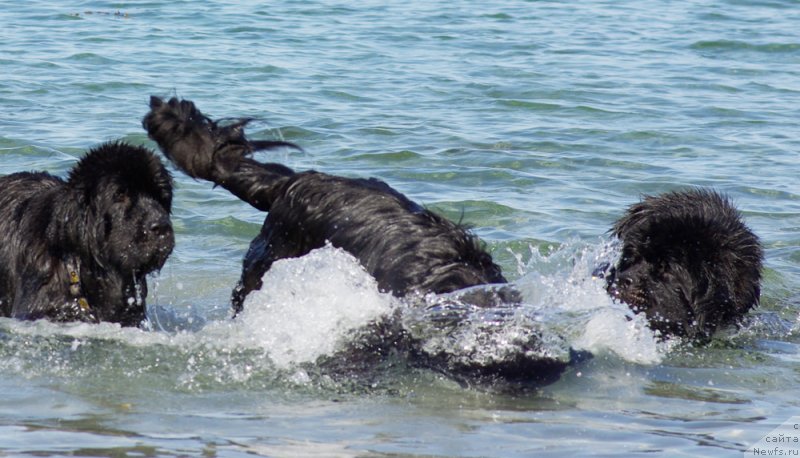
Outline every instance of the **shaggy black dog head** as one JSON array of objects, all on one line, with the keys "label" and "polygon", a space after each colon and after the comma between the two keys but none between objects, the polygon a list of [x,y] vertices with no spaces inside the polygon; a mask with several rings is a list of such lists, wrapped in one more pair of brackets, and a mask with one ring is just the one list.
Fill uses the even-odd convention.
[{"label": "shaggy black dog head", "polygon": [[734,323],[759,301],[762,253],[758,238],[745,225],[733,205],[724,197],[712,191],[697,189],[646,197],[639,203],[630,207],[627,212],[613,227],[612,231],[622,242],[621,258],[609,276],[607,289],[611,295],[630,305],[633,310],[645,312],[653,329],[661,332],[662,336],[684,336],[697,341],[707,340],[718,327]]},{"label": "shaggy black dog head", "polygon": [[78,207],[85,209],[84,217],[87,227],[80,228],[82,240],[72,240],[73,248],[84,256],[91,257],[102,267],[124,273],[145,274],[161,268],[174,247],[174,236],[170,220],[172,193],[172,179],[159,159],[147,149],[120,143],[108,143],[92,150],[70,172],[67,187],[75,193]]},{"label": "shaggy black dog head", "polygon": [[150,100],[150,111],[143,120],[143,126],[151,138],[158,143],[165,155],[184,170],[188,175],[213,181],[226,174],[229,168],[245,154],[260,150],[282,147],[300,148],[293,143],[281,141],[250,141],[245,137],[244,128],[252,119],[248,118],[239,119],[226,124],[214,121],[201,113],[191,101],[172,98],[167,102],[153,95]]}]

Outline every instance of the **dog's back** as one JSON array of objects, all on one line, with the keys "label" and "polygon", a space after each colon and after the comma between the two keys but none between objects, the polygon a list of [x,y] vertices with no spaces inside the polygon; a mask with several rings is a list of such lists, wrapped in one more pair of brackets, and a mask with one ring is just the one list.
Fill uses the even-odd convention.
[{"label": "dog's back", "polygon": [[[301,254],[330,242],[334,246],[343,248],[355,256],[378,281],[381,289],[401,296],[413,291],[443,293],[474,285],[505,282],[499,268],[473,235],[466,229],[416,204],[381,181],[350,179],[313,172],[303,172],[289,179],[273,203],[267,220],[281,225],[283,231],[272,231],[273,246],[287,242]],[[278,239],[285,236],[295,238],[278,243]]]},{"label": "dog's back", "polygon": [[[48,173],[44,172],[20,172],[5,176],[0,177],[0,211],[0,215],[7,216],[7,212],[11,208],[15,208],[24,204],[27,197],[36,195],[37,193],[61,186],[64,184],[63,180]],[[7,221],[0,221],[1,224]]]},{"label": "dog's back", "polygon": [[44,172],[20,172],[0,178],[0,228],[0,286],[0,316],[11,316],[17,290],[19,252],[29,256],[35,255],[26,246],[31,234],[44,232],[45,228],[38,218],[31,218],[32,214],[47,210],[38,207],[42,199],[36,198],[46,193],[56,192],[65,183],[61,179]]}]

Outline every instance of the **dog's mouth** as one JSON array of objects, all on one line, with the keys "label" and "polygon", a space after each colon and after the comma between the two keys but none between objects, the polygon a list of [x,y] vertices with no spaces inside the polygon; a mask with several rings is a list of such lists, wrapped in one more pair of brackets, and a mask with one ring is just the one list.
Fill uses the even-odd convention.
[{"label": "dog's mouth", "polygon": [[613,281],[606,287],[608,294],[615,300],[627,304],[633,311],[637,312],[645,310],[649,300],[645,291],[631,283],[621,283],[617,281]]},{"label": "dog's mouth", "polygon": [[632,277],[620,272],[616,266],[612,266],[609,262],[604,262],[596,267],[592,273],[592,277],[605,280],[607,293],[615,300],[629,305],[635,311],[641,310],[648,302],[647,294],[641,286],[637,286]]},{"label": "dog's mouth", "polygon": [[174,249],[175,242],[171,226],[168,231],[163,232],[159,234],[149,234],[148,237],[131,244],[131,248],[118,257],[116,262],[112,261],[112,264],[116,264],[122,271],[137,272],[144,274],[148,274],[161,269]]},{"label": "dog's mouth", "polygon": [[170,230],[169,235],[160,235],[154,243],[155,247],[152,251],[149,262],[147,264],[149,268],[148,273],[161,269],[172,252],[175,244],[173,232]]}]

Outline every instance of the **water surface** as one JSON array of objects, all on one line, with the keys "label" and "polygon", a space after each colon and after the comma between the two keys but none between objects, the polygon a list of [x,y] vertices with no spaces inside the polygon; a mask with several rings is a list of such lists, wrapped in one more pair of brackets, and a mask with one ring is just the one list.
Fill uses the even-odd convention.
[{"label": "water surface", "polygon": [[[326,373],[313,363],[347,340],[351,328],[402,306],[379,292],[352,260],[334,250],[322,250],[311,259],[286,262],[262,297],[251,298],[248,321],[229,322],[227,304],[245,250],[265,216],[223,191],[175,172],[176,251],[151,285],[149,329],[121,329],[113,325],[0,322],[0,455],[216,456],[490,456],[658,454],[672,456],[736,456],[799,411],[797,306],[800,298],[800,188],[797,184],[800,122],[800,5],[791,0],[684,2],[652,1],[356,2],[313,0],[278,3],[161,1],[2,2],[0,14],[0,174],[36,168],[63,175],[86,149],[113,138],[154,147],[139,126],[150,95],[187,97],[213,117],[255,116],[252,137],[290,139],[306,150],[259,154],[258,158],[348,176],[381,178],[413,199],[475,228],[509,277],[526,292],[526,316],[543,317],[540,325],[567,335],[571,345],[592,350],[596,358],[573,367],[554,385],[520,392],[470,384],[392,359],[363,378]],[[658,344],[640,320],[626,321],[624,308],[610,301],[590,273],[595,261],[613,256],[606,230],[639,195],[705,185],[729,194],[763,242],[767,256],[762,302],[741,330],[731,330],[703,349]],[[514,346],[514,323],[501,329],[509,339],[481,345],[479,328],[466,328],[452,340],[428,341],[481,358]]]}]

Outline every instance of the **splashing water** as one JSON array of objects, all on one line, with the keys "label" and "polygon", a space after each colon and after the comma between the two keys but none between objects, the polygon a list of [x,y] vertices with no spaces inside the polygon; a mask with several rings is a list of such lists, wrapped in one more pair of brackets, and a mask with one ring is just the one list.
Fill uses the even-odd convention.
[{"label": "splashing water", "polygon": [[[301,368],[343,349],[361,330],[385,316],[398,317],[403,329],[418,341],[421,351],[459,364],[495,366],[522,359],[548,358],[568,362],[571,350],[585,350],[597,355],[610,354],[627,361],[642,364],[658,364],[670,348],[670,343],[659,342],[641,317],[632,314],[625,305],[613,302],[603,290],[603,280],[591,277],[594,267],[618,256],[613,245],[584,246],[577,243],[564,245],[543,256],[533,249],[523,275],[511,285],[522,294],[521,302],[500,302],[482,307],[459,301],[464,292],[426,297],[424,301],[402,301],[378,290],[376,282],[350,254],[329,246],[313,251],[304,257],[277,261],[264,276],[264,287],[248,296],[243,313],[235,318],[196,320],[201,326],[168,325],[169,332],[120,327],[114,324],[53,323],[1,320],[0,338],[4,339],[2,370],[29,376],[39,373],[73,376],[83,374],[126,372],[129,377],[157,377],[160,382],[191,389],[238,383],[250,387],[280,382],[307,384],[310,380]],[[162,327],[170,314],[157,307]],[[102,354],[102,367],[98,366],[97,354]],[[169,319],[181,318],[179,312]]]},{"label": "splashing water", "polygon": [[618,247],[613,242],[584,247],[574,242],[544,255],[532,248],[530,261],[523,267],[520,255],[516,256],[522,276],[512,284],[522,295],[521,303],[499,303],[486,308],[459,301],[464,292],[428,297],[426,308],[409,310],[406,314],[404,324],[414,336],[422,341],[422,350],[429,354],[447,354],[452,361],[484,365],[515,361],[521,358],[545,358],[568,362],[571,350],[584,350],[594,354],[613,354],[629,362],[644,364],[658,364],[671,347],[672,342],[660,342],[649,328],[643,316],[633,314],[626,305],[614,302],[604,290],[604,281],[591,275],[598,265],[612,262],[618,255]]},{"label": "splashing water", "polygon": [[344,341],[348,334],[359,327],[390,313],[399,305],[391,295],[379,292],[375,281],[363,268],[353,256],[340,249],[326,246],[299,258],[276,261],[264,276],[262,289],[251,293],[245,300],[243,312],[236,319],[236,332],[245,337],[248,344],[266,348],[274,362],[282,367],[305,362],[313,362],[321,356],[332,354]]},{"label": "splashing water", "polygon": [[278,261],[264,276],[262,290],[251,293],[245,302],[244,312],[229,326],[227,341],[236,340],[239,346],[264,349],[275,364],[282,368],[316,361],[319,357],[332,355],[352,338],[353,332],[382,317],[399,314],[403,328],[420,343],[422,351],[431,355],[444,355],[448,360],[465,365],[489,365],[524,359],[546,358],[567,362],[572,348],[597,354],[610,353],[630,362],[646,364],[659,363],[670,346],[658,341],[642,316],[634,315],[626,305],[614,302],[605,291],[603,280],[591,276],[597,265],[614,260],[618,255],[617,245],[606,243],[586,247],[574,242],[542,256],[534,249],[524,275],[512,285],[523,294],[521,303],[498,302],[488,307],[461,302],[463,291],[447,295],[428,295],[421,307],[418,300],[402,301],[378,291],[376,283],[353,257],[345,251],[328,246],[314,251],[303,257]]},{"label": "splashing water", "polygon": [[602,241],[595,245],[582,246],[578,243],[570,243],[544,256],[533,250],[527,273],[516,282],[526,301],[548,310],[551,317],[548,324],[567,338],[573,348],[588,351],[594,354],[612,353],[629,362],[644,364],[658,364],[676,343],[675,341],[660,341],[647,324],[646,318],[641,314],[634,314],[627,305],[612,300],[606,292],[604,279],[593,276],[594,269],[603,264],[613,264],[619,256],[619,243],[615,240],[610,242]]}]

